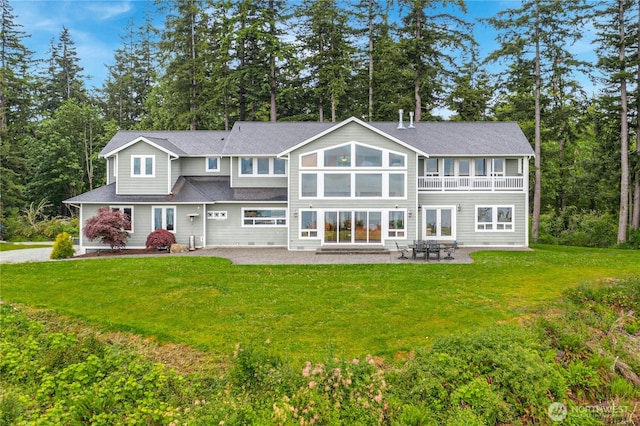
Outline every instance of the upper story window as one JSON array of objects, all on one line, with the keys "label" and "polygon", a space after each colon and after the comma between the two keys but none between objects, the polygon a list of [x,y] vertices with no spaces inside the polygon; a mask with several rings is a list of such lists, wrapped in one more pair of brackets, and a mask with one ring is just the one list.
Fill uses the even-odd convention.
[{"label": "upper story window", "polygon": [[355,143],[349,144],[300,155],[301,172],[300,177],[300,197],[305,198],[346,198],[350,197],[371,198],[406,198],[406,155]]},{"label": "upper story window", "polygon": [[132,162],[131,177],[154,177],[155,173],[155,156],[151,155],[145,156],[142,155],[138,156],[132,156]]},{"label": "upper story window", "polygon": [[505,158],[500,158],[426,158],[424,162],[424,176],[505,176]]},{"label": "upper story window", "polygon": [[278,175],[282,176],[286,175],[286,160],[280,158],[262,157],[241,157],[239,160],[239,165],[240,175],[244,176],[255,175]]},{"label": "upper story window", "polygon": [[206,160],[206,172],[219,172],[220,170],[220,158],[218,157],[207,157]]},{"label": "upper story window", "polygon": [[377,148],[353,142],[353,143],[325,149],[314,152],[306,153],[300,155],[300,164],[301,168],[315,168],[319,167],[328,168],[351,168],[355,169],[366,168],[406,168],[406,154],[391,151]]}]

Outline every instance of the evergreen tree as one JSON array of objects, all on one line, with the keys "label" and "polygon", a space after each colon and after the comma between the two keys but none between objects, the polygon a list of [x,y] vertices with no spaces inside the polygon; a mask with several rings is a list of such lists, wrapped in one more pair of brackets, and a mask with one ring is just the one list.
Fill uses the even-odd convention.
[{"label": "evergreen tree", "polygon": [[355,48],[348,42],[354,31],[349,25],[349,17],[345,10],[341,9],[335,0],[304,0],[296,13],[301,22],[299,28],[298,38],[300,42],[300,48],[304,53],[305,74],[307,72],[306,85],[309,95],[317,103],[317,117],[320,122],[324,121],[325,107],[329,106],[332,122],[352,114],[346,107],[342,113],[338,111],[341,101],[348,89],[352,70],[351,59]]},{"label": "evergreen tree", "polygon": [[450,109],[456,113],[450,119],[454,121],[484,121],[488,119],[488,111],[491,100],[493,89],[490,84],[490,78],[487,72],[480,66],[475,49],[472,51],[471,58],[461,66],[458,74],[453,77],[453,89],[447,98],[447,104]]},{"label": "evergreen tree", "polygon": [[449,12],[457,9],[466,14],[466,7],[463,0],[446,0],[442,1],[428,0],[399,0],[400,6],[407,7],[408,11],[402,18],[401,39],[402,50],[406,55],[406,60],[410,68],[411,81],[407,81],[407,86],[411,86],[414,97],[415,121],[421,121],[424,113],[430,118],[435,118],[432,114],[433,109],[444,105],[453,75],[458,75],[457,56],[465,52],[472,40],[469,24],[459,18],[454,14]]},{"label": "evergreen tree", "polygon": [[156,56],[152,38],[153,30],[148,15],[145,24],[136,30],[132,21],[125,29],[125,34],[122,38],[122,47],[116,50],[114,55],[115,64],[108,67],[108,75],[101,91],[103,99],[103,107],[106,118],[115,120],[121,129],[131,129],[137,127],[145,115],[145,103],[151,91],[152,85],[156,79],[155,71],[157,67],[153,58]]},{"label": "evergreen tree", "polygon": [[[618,112],[619,134],[619,186],[618,235],[617,236],[618,244],[627,240],[627,228],[629,217],[629,200],[630,192],[629,179],[630,175],[629,164],[629,113],[628,85],[633,79],[630,68],[630,61],[637,57],[639,48],[630,34],[634,34],[633,26],[637,24],[637,12],[633,13],[633,8],[638,7],[636,1],[630,0],[618,0],[614,3],[608,4],[595,15],[602,19],[595,22],[598,30],[599,53],[599,66],[605,73],[604,82],[607,86],[608,94],[613,97],[614,105]],[[637,52],[630,58],[634,48]]]},{"label": "evergreen tree", "polygon": [[50,56],[48,60],[48,67],[44,77],[44,91],[40,96],[41,100],[40,113],[44,116],[51,116],[66,100],[74,99],[81,103],[88,102],[88,97],[84,81],[86,76],[82,74],[83,68],[79,65],[79,61],[73,40],[69,31],[66,27],[63,27],[59,36],[57,44],[52,40],[50,50]]},{"label": "evergreen tree", "polygon": [[34,114],[33,109],[35,82],[30,73],[30,69],[33,64],[32,53],[24,45],[23,40],[27,37],[15,20],[12,9],[7,0],[0,0],[0,182],[0,208],[3,216],[20,210],[25,205],[23,191],[26,176],[24,172],[26,167],[24,150],[25,141],[31,120]]},{"label": "evergreen tree", "polygon": [[[497,39],[501,47],[489,56],[491,60],[508,62],[507,76],[515,75],[521,82],[524,75],[525,90],[530,84],[525,76],[531,76],[534,107],[530,112],[534,119],[534,184],[533,205],[532,238],[534,242],[538,240],[542,198],[542,101],[543,89],[553,84],[553,64],[560,60],[568,64],[578,64],[573,55],[569,50],[570,46],[581,37],[581,22],[584,18],[581,0],[525,0],[519,8],[504,10],[488,21],[500,32]],[[564,72],[570,72],[571,68],[567,68]]]}]

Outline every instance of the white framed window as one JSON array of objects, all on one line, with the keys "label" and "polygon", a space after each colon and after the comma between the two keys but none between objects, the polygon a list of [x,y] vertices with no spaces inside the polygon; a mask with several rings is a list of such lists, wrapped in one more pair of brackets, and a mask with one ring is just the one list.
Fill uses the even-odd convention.
[{"label": "white framed window", "polygon": [[504,166],[505,162],[503,158],[496,158],[492,159],[492,175],[495,176],[504,176],[505,174],[505,168]]},{"label": "white framed window", "polygon": [[286,175],[286,160],[281,158],[261,157],[241,157],[239,160],[239,165],[240,175],[246,176],[261,175],[259,176],[277,175],[282,176]]},{"label": "white framed window", "polygon": [[207,211],[207,219],[212,220],[226,220],[228,217],[228,212],[226,211]]},{"label": "white framed window", "polygon": [[514,232],[514,206],[476,206],[476,231],[505,232]]},{"label": "white framed window", "polygon": [[354,142],[343,145],[335,146],[317,151],[302,153],[299,156],[300,168],[348,168],[355,169],[406,168],[407,158],[406,154],[392,151]]},{"label": "white framed window", "polygon": [[130,233],[133,233],[134,226],[133,225],[133,217],[134,219],[133,210],[133,206],[110,206],[111,211],[119,211],[123,213],[128,219],[130,223],[129,227],[124,229]]},{"label": "white framed window", "polygon": [[318,212],[314,210],[304,210],[300,212],[300,238],[319,238],[318,227]]},{"label": "white framed window", "polygon": [[425,160],[425,175],[428,176],[438,176],[439,174],[439,159],[437,158],[430,157]]},{"label": "white framed window", "polygon": [[205,159],[206,163],[206,172],[219,172],[220,170],[220,158],[218,157],[208,157]]},{"label": "white framed window", "polygon": [[153,218],[152,216],[152,230],[161,229],[165,229],[171,232],[176,232],[176,206],[154,206],[152,209]]},{"label": "white framed window", "polygon": [[242,226],[258,226],[262,227],[267,226],[287,226],[287,211],[283,208],[272,209],[256,208],[242,208]]},{"label": "white framed window", "polygon": [[140,155],[138,156],[132,156],[131,169],[131,177],[155,177],[155,155]]},{"label": "white framed window", "polygon": [[336,172],[320,172],[300,172],[300,198],[375,198],[402,199],[406,198],[406,172],[373,171],[351,172]]},{"label": "white framed window", "polygon": [[405,210],[390,210],[388,213],[388,238],[406,238],[406,231]]}]

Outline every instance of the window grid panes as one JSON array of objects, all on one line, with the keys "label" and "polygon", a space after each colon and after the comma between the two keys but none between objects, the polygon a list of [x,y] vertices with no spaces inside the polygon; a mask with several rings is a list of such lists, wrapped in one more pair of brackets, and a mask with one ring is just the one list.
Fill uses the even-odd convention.
[{"label": "window grid panes", "polygon": [[154,177],[154,168],[155,156],[132,156],[132,176],[137,177]]},{"label": "window grid panes", "polygon": [[301,220],[300,227],[301,229],[300,234],[301,238],[318,238],[317,215],[317,211],[301,211]]},{"label": "window grid panes", "polygon": [[287,226],[286,213],[286,209],[243,209],[243,226]]},{"label": "window grid panes", "polygon": [[404,238],[406,234],[405,225],[405,211],[389,211],[388,236],[390,238]]},{"label": "window grid panes", "polygon": [[476,229],[479,231],[495,231],[499,232],[504,231],[514,231],[514,225],[513,214],[514,206],[477,206],[477,222]]}]

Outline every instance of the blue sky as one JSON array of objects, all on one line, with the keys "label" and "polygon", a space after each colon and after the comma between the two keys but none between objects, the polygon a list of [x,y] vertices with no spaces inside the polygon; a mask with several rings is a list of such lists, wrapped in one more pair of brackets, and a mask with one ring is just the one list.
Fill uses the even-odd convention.
[{"label": "blue sky", "polygon": [[[18,24],[22,25],[22,31],[32,36],[24,41],[28,48],[35,52],[35,58],[47,58],[51,40],[57,41],[63,26],[67,27],[74,42],[81,65],[84,69],[84,74],[92,77],[88,83],[89,87],[100,87],[107,74],[106,65],[112,64],[114,51],[122,46],[121,38],[128,23],[134,20],[136,26],[143,23],[145,10],[154,10],[151,0],[9,0]],[[501,9],[518,7],[520,0],[467,0],[468,14],[465,18],[470,21],[495,15]],[[476,30],[476,38],[481,46],[481,57],[495,49],[494,32],[485,26],[478,24]],[[593,48],[588,41],[584,41],[573,47],[574,52],[589,56],[593,56]],[[158,25],[162,25],[162,21],[159,17]]]}]

